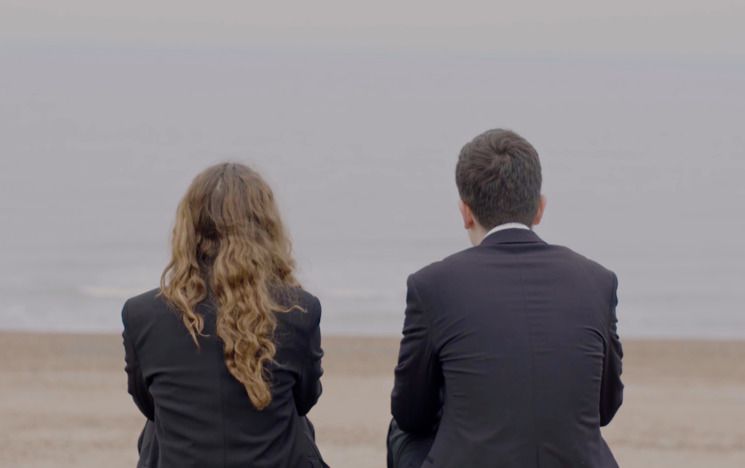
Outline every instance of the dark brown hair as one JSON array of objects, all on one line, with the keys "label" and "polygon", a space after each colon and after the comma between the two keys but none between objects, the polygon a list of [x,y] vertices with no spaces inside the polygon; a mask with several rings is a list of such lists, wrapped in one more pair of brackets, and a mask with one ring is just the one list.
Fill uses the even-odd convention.
[{"label": "dark brown hair", "polygon": [[480,134],[462,148],[456,168],[456,182],[462,201],[469,206],[479,223],[487,230],[504,223],[515,222],[531,225],[539,207],[542,180],[540,160],[537,151],[529,142],[513,131],[502,129],[493,129]]}]

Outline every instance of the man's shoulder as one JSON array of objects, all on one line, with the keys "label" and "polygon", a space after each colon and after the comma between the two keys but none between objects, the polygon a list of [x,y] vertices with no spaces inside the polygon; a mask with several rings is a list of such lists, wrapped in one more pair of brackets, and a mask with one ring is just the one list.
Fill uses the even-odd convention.
[{"label": "man's shoulder", "polygon": [[[432,284],[443,278],[449,278],[459,275],[468,270],[479,260],[481,256],[489,254],[488,251],[479,246],[475,246],[457,252],[427,265],[410,275],[409,281],[419,284]],[[603,279],[613,283],[617,282],[615,273],[598,262],[585,256],[566,246],[553,244],[542,244],[546,255],[551,256],[559,261],[583,272]]]},{"label": "man's shoulder", "polygon": [[477,253],[477,247],[471,247],[452,254],[440,260],[431,263],[421,268],[410,275],[410,281],[427,283],[446,275],[457,274],[460,269],[464,268],[468,268]]},{"label": "man's shoulder", "polygon": [[561,245],[550,245],[550,247],[567,261],[582,267],[587,272],[598,276],[611,279],[616,282],[616,276],[614,272],[598,262],[568,247]]}]

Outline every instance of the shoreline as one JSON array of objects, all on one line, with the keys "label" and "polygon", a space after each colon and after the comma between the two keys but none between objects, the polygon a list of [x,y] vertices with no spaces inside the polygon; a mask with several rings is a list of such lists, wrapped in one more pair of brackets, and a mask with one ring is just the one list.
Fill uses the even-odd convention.
[{"label": "shoreline", "polygon": [[[133,467],[136,461],[136,441],[143,419],[127,394],[121,339],[117,334],[84,333],[68,334],[0,331],[0,434],[4,446],[0,453],[0,466],[49,467]],[[704,466],[731,467],[745,466],[745,381],[745,340],[665,339],[624,339],[624,363],[625,401],[615,420],[602,432],[622,467],[669,466],[691,468]],[[388,403],[399,338],[324,335],[324,394],[309,415],[316,427],[319,446],[327,462],[334,467],[371,468],[385,466],[385,432],[389,420]]]}]

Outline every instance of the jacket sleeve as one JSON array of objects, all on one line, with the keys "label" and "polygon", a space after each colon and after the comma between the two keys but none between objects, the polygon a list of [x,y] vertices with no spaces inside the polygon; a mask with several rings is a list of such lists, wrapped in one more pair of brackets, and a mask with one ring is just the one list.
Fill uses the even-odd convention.
[{"label": "jacket sleeve", "polygon": [[129,319],[127,313],[127,304],[125,304],[122,313],[122,318],[124,329],[122,334],[125,351],[125,369],[128,379],[128,392],[132,397],[136,405],[145,416],[150,420],[154,420],[154,406],[152,398],[145,381],[138,361],[134,345],[129,332]]},{"label": "jacket sleeve", "polygon": [[610,423],[622,403],[624,386],[621,380],[623,349],[617,331],[617,322],[616,307],[618,303],[617,293],[618,283],[617,277],[613,273],[613,281],[610,308],[610,316],[608,322],[608,329],[606,335],[606,342],[600,400],[600,425],[604,426]]},{"label": "jacket sleeve", "polygon": [[410,276],[407,282],[407,304],[398,361],[395,371],[395,379],[391,399],[391,412],[397,424],[403,431],[415,433],[430,433],[438,422],[441,407],[440,390],[442,381],[437,358],[432,344],[429,320],[414,282],[414,277]]},{"label": "jacket sleeve", "polygon": [[298,371],[298,379],[293,389],[293,393],[296,406],[299,416],[305,416],[317,402],[322,392],[322,387],[320,379],[323,374],[321,363],[323,352],[321,345],[320,323],[321,311],[321,306],[319,301],[315,298],[311,309],[306,313],[310,313],[313,319],[312,326],[305,345],[306,347],[302,355],[302,361]]}]

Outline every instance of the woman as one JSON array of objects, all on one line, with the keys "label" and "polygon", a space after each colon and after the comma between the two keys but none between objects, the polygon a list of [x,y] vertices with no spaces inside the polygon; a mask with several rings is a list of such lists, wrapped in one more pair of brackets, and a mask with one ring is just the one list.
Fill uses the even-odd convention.
[{"label": "woman", "polygon": [[162,468],[211,467],[326,467],[314,442],[313,428],[305,417],[321,394],[320,302],[300,288],[294,276],[290,245],[270,188],[256,172],[241,164],[220,164],[209,168],[196,177],[178,207],[172,242],[172,257],[162,276],[160,288],[127,300],[122,313],[129,393],[148,420],[140,440],[141,466]]}]

